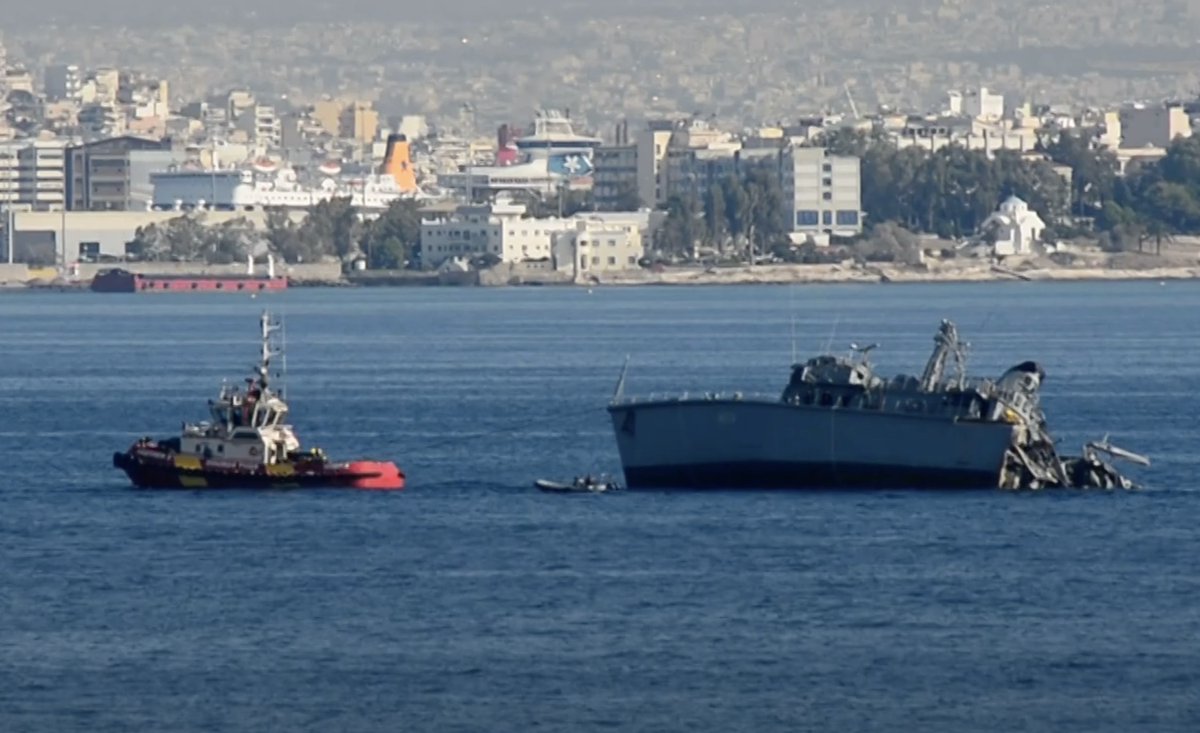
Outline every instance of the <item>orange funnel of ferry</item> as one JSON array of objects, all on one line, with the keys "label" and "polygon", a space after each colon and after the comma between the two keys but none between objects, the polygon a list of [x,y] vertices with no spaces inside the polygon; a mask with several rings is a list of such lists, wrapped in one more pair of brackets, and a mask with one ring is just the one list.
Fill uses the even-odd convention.
[{"label": "orange funnel of ferry", "polygon": [[391,175],[400,189],[406,193],[415,193],[419,191],[416,181],[412,163],[410,144],[404,134],[390,134],[387,140],[387,145],[381,173],[385,175]]}]

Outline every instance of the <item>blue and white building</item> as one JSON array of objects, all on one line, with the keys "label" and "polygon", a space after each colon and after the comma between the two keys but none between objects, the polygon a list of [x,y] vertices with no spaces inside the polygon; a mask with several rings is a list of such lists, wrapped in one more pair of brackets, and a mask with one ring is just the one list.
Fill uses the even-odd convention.
[{"label": "blue and white building", "polygon": [[794,146],[783,154],[781,172],[784,201],[791,228],[793,241],[800,243],[810,239],[818,243],[827,243],[830,235],[848,237],[861,234],[863,227],[860,159],[856,157],[829,155],[824,148]]}]

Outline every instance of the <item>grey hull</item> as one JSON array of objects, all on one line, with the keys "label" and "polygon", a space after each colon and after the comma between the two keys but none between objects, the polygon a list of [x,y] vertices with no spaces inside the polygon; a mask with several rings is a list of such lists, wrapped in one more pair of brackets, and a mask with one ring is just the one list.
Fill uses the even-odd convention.
[{"label": "grey hull", "polygon": [[712,399],[617,404],[609,407],[628,488],[996,488],[1006,452],[1012,442],[1013,426],[1007,423],[966,421],[934,416],[798,406],[775,402]]},{"label": "grey hull", "polygon": [[868,465],[759,462],[725,462],[684,465],[644,466],[625,469],[626,482],[630,488],[695,489],[872,489],[895,488],[960,489],[996,488],[997,478],[995,473],[955,469]]}]

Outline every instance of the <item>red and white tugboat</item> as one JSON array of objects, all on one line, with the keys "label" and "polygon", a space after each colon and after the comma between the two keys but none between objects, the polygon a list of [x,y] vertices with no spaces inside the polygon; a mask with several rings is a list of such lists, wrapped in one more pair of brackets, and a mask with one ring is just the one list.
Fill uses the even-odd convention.
[{"label": "red and white tugboat", "polygon": [[262,357],[254,378],[247,378],[245,390],[224,385],[216,401],[208,401],[212,420],[183,426],[181,436],[159,441],[143,437],[126,451],[113,454],[113,465],[125,471],[135,486],[147,488],[270,488],[337,487],[384,490],[398,490],[404,488],[405,476],[393,462],[367,461],[331,462],[319,448],[304,450],[287,420],[288,407],[281,394],[272,390],[269,383],[270,358],[278,353],[271,336],[279,328],[265,311],[261,317]]}]

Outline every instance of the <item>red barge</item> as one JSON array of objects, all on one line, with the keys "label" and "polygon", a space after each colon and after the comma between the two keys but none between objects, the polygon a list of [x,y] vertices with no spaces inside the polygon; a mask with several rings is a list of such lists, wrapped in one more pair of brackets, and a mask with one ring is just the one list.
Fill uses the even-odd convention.
[{"label": "red barge", "polygon": [[269,359],[280,352],[273,347],[271,334],[278,329],[266,312],[261,317],[262,337],[262,359],[254,378],[247,378],[245,390],[224,386],[217,399],[208,401],[212,420],[184,425],[180,436],[162,440],[142,438],[125,451],[112,454],[113,466],[124,471],[135,486],[146,488],[264,488],[335,487],[397,491],[405,486],[405,475],[393,462],[366,460],[333,462],[318,448],[303,450],[293,428],[286,423],[289,409],[281,393],[269,386]]},{"label": "red barge", "polygon": [[164,292],[252,292],[285,290],[288,286],[288,279],[284,276],[231,275],[224,276],[150,275],[135,273],[119,268],[102,270],[94,276],[89,289],[95,292],[114,293]]}]

